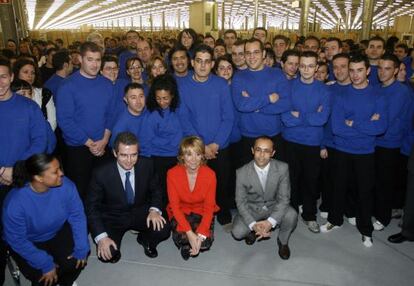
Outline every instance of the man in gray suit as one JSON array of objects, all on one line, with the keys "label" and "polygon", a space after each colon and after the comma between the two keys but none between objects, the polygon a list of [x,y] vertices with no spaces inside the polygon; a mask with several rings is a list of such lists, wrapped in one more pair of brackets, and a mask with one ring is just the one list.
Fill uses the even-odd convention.
[{"label": "man in gray suit", "polygon": [[272,229],[280,228],[279,235],[277,240],[279,248],[278,255],[285,260],[290,258],[290,250],[288,246],[288,241],[290,236],[297,224],[297,212],[289,205],[290,201],[290,185],[288,168],[287,164],[272,158],[275,153],[273,142],[270,137],[263,136],[256,139],[252,152],[255,159],[237,170],[236,191],[236,202],[239,213],[234,219],[232,233],[235,239],[239,240],[244,239],[248,245],[252,244],[258,239],[270,237]]}]

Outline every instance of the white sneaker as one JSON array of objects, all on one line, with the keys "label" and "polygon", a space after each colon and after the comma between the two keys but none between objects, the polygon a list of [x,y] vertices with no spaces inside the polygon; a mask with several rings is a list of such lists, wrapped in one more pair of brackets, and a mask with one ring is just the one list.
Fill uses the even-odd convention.
[{"label": "white sneaker", "polygon": [[319,224],[315,221],[304,221],[304,222],[307,226],[310,231],[314,233],[318,233],[320,232],[320,228]]},{"label": "white sneaker", "polygon": [[352,224],[350,225],[356,226],[356,218],[354,217],[351,217],[347,218],[349,224]]},{"label": "white sneaker", "polygon": [[320,215],[320,217],[326,219],[328,218],[328,212],[322,212],[321,210]]},{"label": "white sneaker", "polygon": [[371,247],[372,247],[373,243],[372,237],[370,237],[363,235],[362,237],[363,245],[368,248]]},{"label": "white sneaker", "polygon": [[374,230],[379,231],[380,231],[384,230],[385,226],[380,222],[377,220],[373,223],[373,226]]},{"label": "white sneaker", "polygon": [[300,205],[298,206],[299,214],[301,214],[303,213],[303,205]]},{"label": "white sneaker", "polygon": [[75,280],[72,285],[73,286],[78,286],[78,285]]},{"label": "white sneaker", "polygon": [[327,233],[332,231],[332,230],[340,228],[340,226],[334,225],[329,222],[326,223],[321,226],[320,227],[320,231],[324,233]]}]

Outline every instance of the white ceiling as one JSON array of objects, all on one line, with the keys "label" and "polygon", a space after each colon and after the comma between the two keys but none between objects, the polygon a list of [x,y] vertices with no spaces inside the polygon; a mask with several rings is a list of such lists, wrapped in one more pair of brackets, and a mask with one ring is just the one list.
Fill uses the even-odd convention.
[{"label": "white ceiling", "polygon": [[[189,11],[189,5],[194,2],[199,2],[203,0],[157,0],[153,1],[139,0],[25,0],[26,4],[29,24],[30,29],[76,29],[83,25],[92,25],[98,28],[111,27],[124,27],[128,29],[132,27],[146,29],[150,27],[150,15],[152,15],[154,29],[160,29],[162,25],[162,12],[164,12],[166,28],[178,28],[178,20],[181,27],[188,27]],[[332,29],[340,22],[343,28],[357,29],[361,27],[362,4],[363,0],[317,0],[311,2],[309,17],[309,22],[313,24],[316,7],[316,22],[321,24],[322,29]],[[259,0],[258,11],[259,15],[258,22],[259,26],[263,26],[263,15],[266,15],[266,22],[268,27],[286,28],[287,21],[290,28],[297,29],[300,16],[300,8],[291,8],[292,0]],[[225,15],[225,28],[243,29],[247,15],[249,22],[249,27],[253,27],[254,15],[254,0],[231,0],[227,1],[217,0],[219,28],[221,25],[222,4],[224,5]],[[390,25],[392,25],[395,16],[414,15],[414,0],[409,0],[375,0],[373,24],[376,27],[385,27],[387,23],[388,10],[391,9]]]}]

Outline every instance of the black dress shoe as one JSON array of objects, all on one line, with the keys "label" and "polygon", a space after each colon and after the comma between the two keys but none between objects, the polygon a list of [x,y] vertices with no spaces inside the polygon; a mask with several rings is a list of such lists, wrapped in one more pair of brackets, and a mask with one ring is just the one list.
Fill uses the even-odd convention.
[{"label": "black dress shoe", "polygon": [[279,250],[278,251],[279,256],[284,260],[286,260],[290,258],[290,250],[288,245],[283,245],[279,239],[278,237],[277,241]]},{"label": "black dress shoe", "polygon": [[388,237],[388,241],[392,243],[397,243],[395,244],[401,243],[405,241],[414,241],[410,239],[409,239],[402,235],[401,231],[400,233],[395,234]]},{"label": "black dress shoe", "polygon": [[188,245],[183,245],[181,248],[181,255],[183,259],[187,261],[190,257],[190,246]]},{"label": "black dress shoe", "polygon": [[147,257],[154,258],[158,256],[158,253],[155,247],[151,247],[148,242],[143,239],[140,233],[137,236],[137,242],[144,247],[144,252]]},{"label": "black dress shoe", "polygon": [[256,236],[255,232],[251,231],[245,238],[245,243],[248,245],[252,245],[254,244],[256,240]]}]

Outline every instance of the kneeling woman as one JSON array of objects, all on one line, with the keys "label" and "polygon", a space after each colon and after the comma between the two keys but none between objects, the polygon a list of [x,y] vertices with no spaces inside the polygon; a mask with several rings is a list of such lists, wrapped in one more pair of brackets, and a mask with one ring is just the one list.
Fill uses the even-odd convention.
[{"label": "kneeling woman", "polygon": [[186,260],[191,256],[197,256],[200,251],[208,250],[211,246],[214,239],[214,214],[219,209],[215,202],[216,184],[216,177],[214,171],[205,165],[205,145],[199,137],[193,136],[183,139],[180,145],[178,158],[179,164],[168,171],[167,176],[167,188],[169,201],[168,210],[173,230],[173,240],[177,247],[181,249],[181,255]]},{"label": "kneeling woman", "polygon": [[80,199],[75,185],[70,180],[63,176],[58,160],[50,155],[38,154],[32,156],[25,161],[18,162],[14,168],[13,181],[18,188],[13,189],[8,195],[4,203],[3,214],[4,238],[11,249],[12,255],[24,276],[32,281],[32,285],[72,285],[85,265],[88,253],[90,249],[87,237],[87,226],[82,203]]}]

